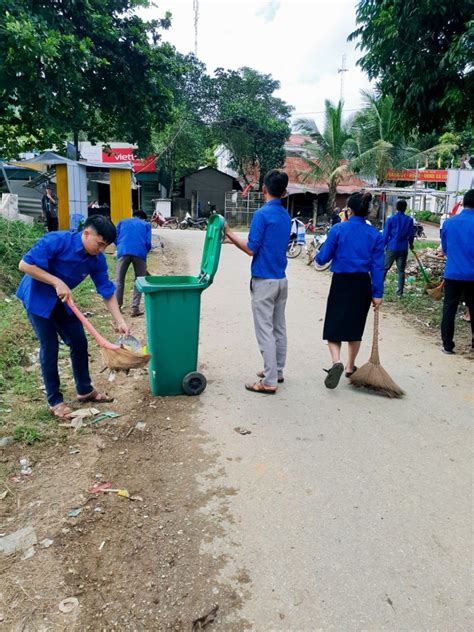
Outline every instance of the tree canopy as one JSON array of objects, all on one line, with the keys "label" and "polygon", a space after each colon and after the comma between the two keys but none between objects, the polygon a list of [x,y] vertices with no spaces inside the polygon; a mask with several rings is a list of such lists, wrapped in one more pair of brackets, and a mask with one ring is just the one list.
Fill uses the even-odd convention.
[{"label": "tree canopy", "polygon": [[459,129],[464,129],[467,120],[472,120],[472,109],[469,96],[473,91],[473,46],[474,30],[473,7],[471,0],[451,0],[445,3],[434,0],[360,0],[356,12],[356,21],[358,28],[349,36],[349,40],[356,40],[363,54],[358,63],[371,79],[376,79],[378,87],[383,95],[393,98],[393,107],[397,115],[399,125],[408,133],[414,128],[425,131],[442,133],[449,122]]},{"label": "tree canopy", "polygon": [[170,25],[169,15],[160,20],[144,21],[134,12],[137,8],[151,5],[147,0],[92,0],[73,2],[65,0],[0,0],[2,23],[0,30],[0,147],[6,147],[13,131],[17,136],[34,134],[38,148],[51,146],[52,141],[64,141],[72,133],[76,140],[81,132],[91,141],[115,137],[136,144],[145,153],[151,149],[151,134],[153,129],[166,124],[170,117],[175,58],[173,47],[160,42],[160,31]]}]

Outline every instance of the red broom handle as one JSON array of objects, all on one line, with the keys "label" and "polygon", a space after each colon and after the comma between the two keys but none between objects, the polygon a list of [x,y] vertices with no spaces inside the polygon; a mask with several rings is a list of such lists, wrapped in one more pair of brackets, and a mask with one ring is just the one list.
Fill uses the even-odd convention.
[{"label": "red broom handle", "polygon": [[94,337],[96,341],[99,346],[104,348],[113,350],[120,349],[120,346],[111,343],[104,338],[94,327],[90,322],[74,304],[70,298],[65,301],[75,315],[80,321],[90,334]]}]

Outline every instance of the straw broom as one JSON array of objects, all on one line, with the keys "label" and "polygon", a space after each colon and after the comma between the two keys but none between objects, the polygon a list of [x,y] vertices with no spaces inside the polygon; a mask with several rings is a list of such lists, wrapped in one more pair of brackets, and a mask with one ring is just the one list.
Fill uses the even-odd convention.
[{"label": "straw broom", "polygon": [[420,259],[414,249],[412,249],[412,253],[417,261],[425,283],[425,291],[429,296],[435,300],[440,300],[442,297],[444,285],[444,280],[440,283],[431,283],[429,278],[422,264]]},{"label": "straw broom", "polygon": [[66,301],[70,308],[87,330],[95,339],[100,348],[102,357],[105,363],[110,370],[126,370],[134,368],[140,368],[146,366],[150,360],[151,356],[147,354],[137,353],[108,341],[96,330],[90,322],[70,300]]},{"label": "straw broom", "polygon": [[403,390],[396,384],[386,371],[380,364],[378,340],[379,334],[379,306],[374,311],[374,330],[372,348],[371,354],[368,362],[354,372],[350,379],[350,383],[357,387],[365,387],[376,391],[390,398],[399,398],[405,394]]}]

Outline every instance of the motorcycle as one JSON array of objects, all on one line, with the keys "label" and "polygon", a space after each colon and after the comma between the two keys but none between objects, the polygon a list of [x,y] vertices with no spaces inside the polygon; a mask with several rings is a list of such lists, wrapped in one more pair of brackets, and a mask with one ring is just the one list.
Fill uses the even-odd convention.
[{"label": "motorcycle", "polygon": [[426,234],[425,234],[423,225],[420,223],[416,222],[414,223],[415,231],[415,238],[419,239],[424,238],[422,239],[426,238]]},{"label": "motorcycle", "polygon": [[185,218],[180,222],[179,227],[180,229],[184,230],[189,227],[193,228],[197,228],[201,230],[206,230],[207,228],[208,222],[207,218],[198,218],[196,219],[191,216],[189,212],[186,212]]},{"label": "motorcycle", "polygon": [[311,242],[309,246],[308,245],[306,250],[307,254],[307,266],[313,264],[316,270],[321,271],[327,270],[331,264],[331,261],[323,265],[319,265],[316,261],[315,258],[327,238],[331,226],[329,223],[325,229],[319,230],[315,233]]},{"label": "motorcycle", "polygon": [[155,210],[151,218],[150,222],[153,228],[165,227],[169,227],[171,229],[178,229],[178,218],[174,217],[165,218],[160,211]]}]

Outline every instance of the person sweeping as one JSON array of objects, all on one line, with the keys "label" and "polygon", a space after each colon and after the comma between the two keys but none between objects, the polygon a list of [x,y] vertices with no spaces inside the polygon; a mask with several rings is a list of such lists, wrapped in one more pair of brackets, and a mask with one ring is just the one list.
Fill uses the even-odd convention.
[{"label": "person sweeping", "polygon": [[349,379],[357,369],[355,363],[361,344],[370,304],[377,310],[383,302],[384,258],[384,245],[382,235],[372,226],[366,222],[371,200],[371,194],[355,193],[349,197],[347,204],[351,212],[350,220],[334,225],[316,258],[318,264],[323,265],[332,260],[331,268],[333,273],[326,311],[323,333],[323,339],[327,341],[333,365],[327,371],[325,386],[330,389],[336,388],[344,371],[344,366],[341,361],[341,350],[342,342],[348,342],[348,357],[344,373]]},{"label": "person sweeping", "polygon": [[69,346],[73,373],[79,402],[99,403],[112,401],[105,393],[101,393],[93,387],[89,371],[87,340],[81,323],[66,304],[71,301],[71,291],[90,275],[98,293],[102,296],[119,332],[128,336],[131,330],[121,315],[115,295],[115,286],[108,276],[107,264],[103,252],[116,238],[116,228],[106,217],[95,215],[85,221],[83,232],[62,231],[51,232],[38,241],[22,258],[18,267],[25,274],[17,290],[17,297],[22,301],[31,324],[40,344],[40,363],[50,412],[56,417],[67,418],[73,410],[65,404],[60,387],[58,364],[58,336]]}]

